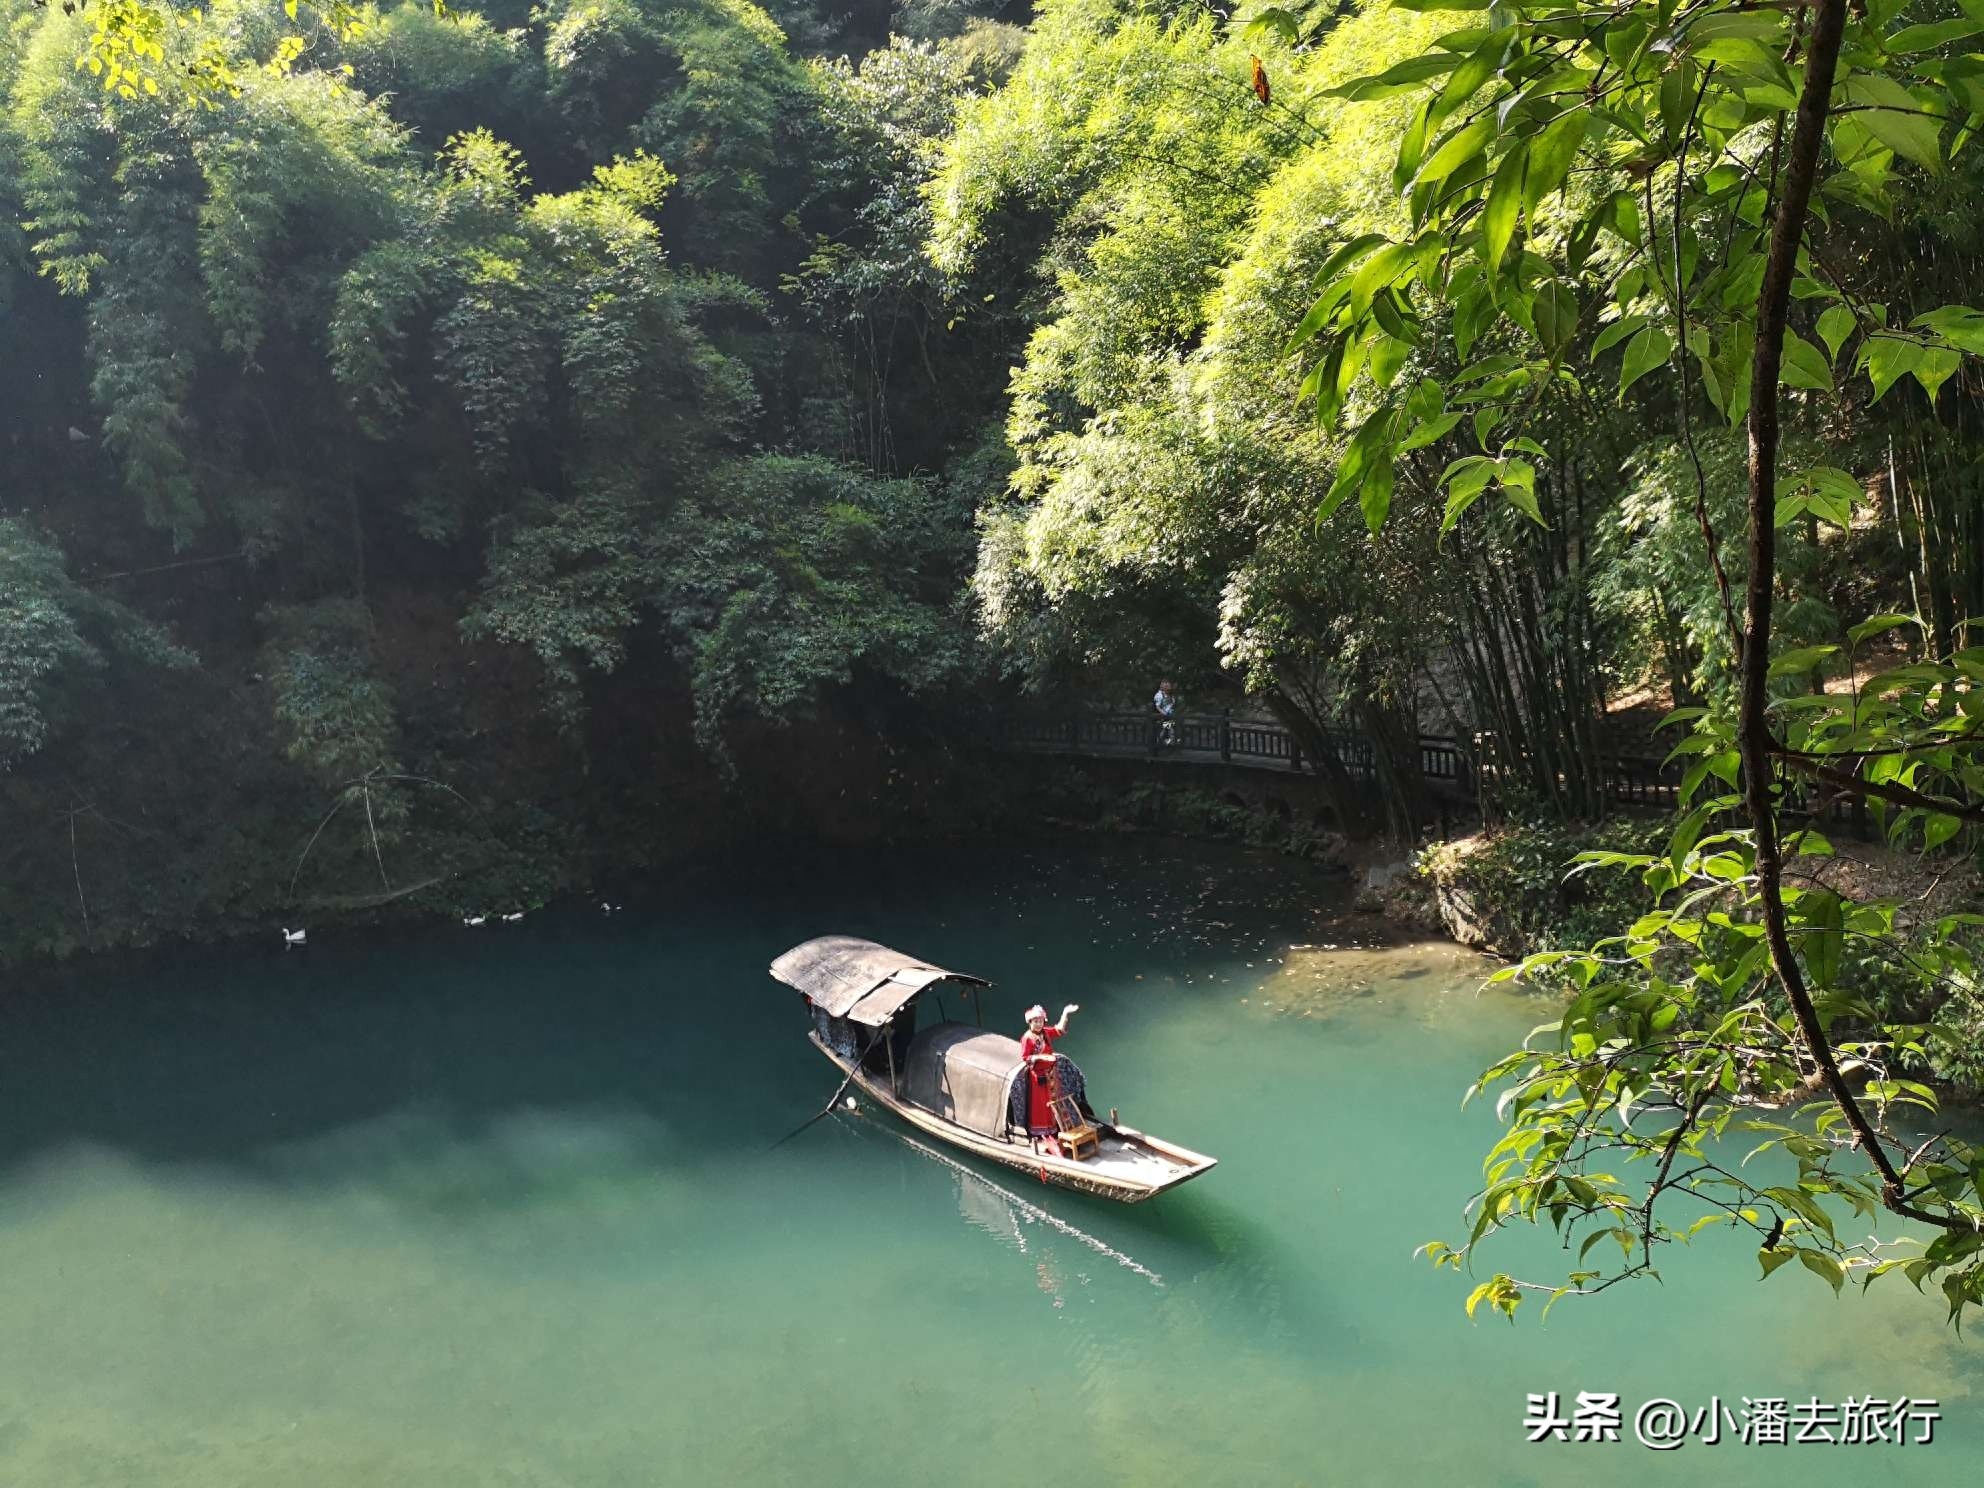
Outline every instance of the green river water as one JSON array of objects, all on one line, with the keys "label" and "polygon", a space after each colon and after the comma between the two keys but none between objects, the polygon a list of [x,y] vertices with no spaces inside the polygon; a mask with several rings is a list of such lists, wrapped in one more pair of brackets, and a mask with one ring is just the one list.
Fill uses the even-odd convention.
[{"label": "green river water", "polygon": [[[1458,1100],[1480,1067],[1541,1019],[1536,1003],[1477,987],[1483,964],[1443,945],[1361,950],[1316,929],[1313,905],[1343,890],[1297,866],[1196,845],[854,857],[719,874],[626,904],[396,936],[317,933],[307,950],[206,951],[16,985],[0,1019],[0,1483],[7,1488],[631,1488],[692,1483],[843,1484],[1367,1484],[1950,1483],[1984,1469],[1984,1356],[1900,1281],[1838,1299],[1795,1266],[1760,1284],[1752,1246],[1714,1237],[1666,1264],[1667,1279],[1560,1305],[1545,1325],[1464,1318],[1465,1281],[1412,1257],[1427,1238],[1455,1238],[1493,1117]],[[985,1001],[1017,1031],[1026,1002],[1083,1004],[1068,1042],[1100,1108],[1222,1159],[1207,1178],[1139,1208],[1066,1194],[914,1141],[883,1115],[837,1117],[766,1153],[834,1087],[794,996],[765,977],[767,960],[797,940],[833,930],[867,935],[999,982]],[[1654,1453],[1630,1441],[1637,1402],[1934,1396],[1944,1416],[1930,1446],[1705,1445]],[[1526,1393],[1618,1392],[1627,1411],[1624,1443],[1525,1443]],[[1565,1267],[1544,1236],[1503,1248],[1511,1269]]]}]

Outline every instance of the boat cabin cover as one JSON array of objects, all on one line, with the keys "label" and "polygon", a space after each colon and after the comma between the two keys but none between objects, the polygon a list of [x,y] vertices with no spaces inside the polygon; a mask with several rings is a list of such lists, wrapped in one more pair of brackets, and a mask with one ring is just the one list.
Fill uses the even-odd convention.
[{"label": "boat cabin cover", "polygon": [[907,1100],[972,1131],[1003,1140],[1009,1127],[1013,1085],[1024,1072],[1019,1042],[1007,1036],[958,1023],[943,1023],[923,1032],[911,1043],[900,1091]]},{"label": "boat cabin cover", "polygon": [[990,986],[985,979],[936,967],[874,942],[847,936],[827,936],[808,941],[786,952],[771,963],[770,972],[778,980],[802,992],[829,1015],[874,1028],[881,1027],[932,983],[948,980],[972,986]]}]

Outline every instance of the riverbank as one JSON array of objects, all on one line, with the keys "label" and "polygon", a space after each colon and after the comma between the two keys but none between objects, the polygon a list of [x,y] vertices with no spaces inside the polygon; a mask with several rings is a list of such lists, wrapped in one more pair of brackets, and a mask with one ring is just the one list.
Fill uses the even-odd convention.
[{"label": "riverbank", "polygon": [[[1136,761],[1081,761],[988,752],[974,741],[929,734],[891,744],[856,726],[823,723],[756,741],[747,789],[700,764],[671,777],[621,766],[575,782],[517,773],[515,789],[466,804],[447,791],[427,792],[383,823],[379,855],[368,853],[364,800],[348,800],[309,835],[301,818],[253,814],[197,833],[151,830],[78,811],[63,831],[24,834],[0,855],[0,964],[16,969],[91,964],[158,947],[265,941],[290,927],[325,936],[459,922],[488,925],[558,904],[591,912],[700,880],[747,883],[775,866],[875,848],[977,857],[990,845],[1036,844],[1050,854],[1075,837],[1148,840],[1157,854],[1189,859],[1210,843],[1277,855],[1318,876],[1303,942],[1331,948],[1374,948],[1437,939],[1510,961],[1541,949],[1582,947],[1628,926],[1651,906],[1636,873],[1568,871],[1580,851],[1659,852],[1668,832],[1663,818],[1618,817],[1602,823],[1459,824],[1416,845],[1345,838],[1293,779],[1257,772],[1139,768]],[[1905,902],[1905,921],[1956,911],[1976,899],[1976,873],[1842,841],[1822,871],[1844,893]],[[1983,1087],[1984,1015],[1961,1020],[1935,1073],[1971,1095]],[[1850,967],[1856,988],[1876,1002],[1903,994],[1870,961]],[[210,817],[177,796],[159,806],[179,822]],[[42,859],[31,874],[15,868],[31,851]]]},{"label": "riverbank", "polygon": [[[1672,824],[1664,817],[1620,815],[1600,822],[1467,823],[1410,847],[1382,841],[1351,841],[1289,808],[1280,782],[1264,787],[1251,804],[1235,792],[1169,778],[1067,763],[1040,782],[1058,830],[1108,835],[1143,834],[1184,843],[1224,841],[1304,860],[1347,884],[1349,893],[1326,895],[1309,939],[1323,946],[1394,946],[1434,937],[1511,963],[1537,951],[1582,948],[1623,932],[1655,905],[1637,872],[1614,868],[1572,873],[1578,854],[1592,850],[1654,855],[1665,851]],[[1926,1058],[1912,1061],[1907,1073],[1936,1085],[1950,1103],[1984,1103],[1984,1002],[1953,984],[1926,1001],[1919,978],[1903,974],[1879,945],[1852,942],[1844,949],[1835,990],[1887,1021],[1927,1025]],[[1793,887],[1824,887],[1852,899],[1892,901],[1903,936],[1977,905],[1979,873],[1967,859],[1928,858],[1842,837],[1826,856],[1794,860],[1786,874]]]},{"label": "riverbank", "polygon": [[331,929],[501,918],[650,878],[821,843],[853,846],[934,838],[984,838],[1025,812],[978,751],[931,727],[904,723],[891,733],[850,720],[829,719],[740,739],[725,770],[685,742],[618,719],[598,718],[583,745],[521,730],[492,737],[474,769],[444,769],[423,759],[390,781],[322,792],[258,748],[230,748],[224,726],[202,748],[166,758],[149,749],[135,753],[86,800],[62,793],[60,781],[40,767],[0,775],[0,888],[0,966],[20,970],[163,946],[195,946],[276,937],[282,928]]},{"label": "riverbank", "polygon": [[[1182,778],[1140,778],[1136,762],[1080,762],[987,750],[979,739],[910,720],[827,719],[741,738],[725,772],[682,741],[600,717],[585,745],[523,734],[489,746],[479,771],[437,774],[373,792],[310,793],[257,752],[222,749],[166,762],[137,760],[116,779],[128,799],[101,795],[65,817],[52,811],[53,784],[28,772],[0,777],[0,805],[25,825],[0,851],[0,965],[19,970],[168,945],[191,946],[273,938],[285,927],[318,931],[500,918],[705,872],[726,876],[753,864],[829,848],[945,843],[976,853],[987,843],[1144,834],[1267,850],[1339,876],[1386,865],[1333,829],[1295,776],[1248,800],[1249,781],[1217,789]],[[1355,933],[1367,944],[1385,936],[1384,906],[1366,900]],[[1408,933],[1438,931],[1421,915]]]}]

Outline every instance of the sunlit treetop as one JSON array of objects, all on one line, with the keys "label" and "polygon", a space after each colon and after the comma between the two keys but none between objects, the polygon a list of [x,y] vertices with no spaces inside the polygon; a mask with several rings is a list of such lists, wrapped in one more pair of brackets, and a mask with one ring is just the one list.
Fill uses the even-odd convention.
[{"label": "sunlit treetop", "polygon": [[[99,79],[104,89],[129,99],[171,90],[204,105],[240,95],[247,79],[224,41],[206,25],[217,6],[154,4],[143,0],[35,0],[43,9],[53,4],[82,23],[76,66]],[[346,42],[363,35],[376,7],[347,0],[256,0],[272,10],[279,4],[286,22],[297,28],[282,35],[263,66],[278,73],[288,71],[309,49],[313,32]],[[446,0],[432,0],[436,16],[448,15]]]}]

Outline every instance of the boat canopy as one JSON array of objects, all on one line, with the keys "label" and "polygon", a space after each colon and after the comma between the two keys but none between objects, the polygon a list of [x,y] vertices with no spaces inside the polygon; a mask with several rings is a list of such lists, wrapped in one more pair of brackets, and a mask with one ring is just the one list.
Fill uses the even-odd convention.
[{"label": "boat canopy", "polygon": [[771,976],[805,994],[828,1014],[871,1027],[880,1027],[932,983],[948,980],[972,986],[989,986],[985,979],[936,967],[871,941],[847,936],[825,936],[798,945],[771,962]]},{"label": "boat canopy", "polygon": [[955,1022],[941,1022],[917,1034],[910,1045],[899,1093],[912,1103],[977,1133],[1003,1138],[1008,1130],[1010,1089],[1022,1072],[1021,1045],[1011,1037]]}]

